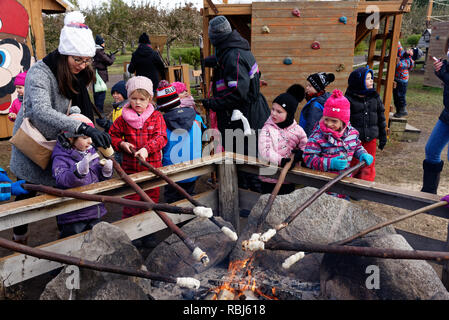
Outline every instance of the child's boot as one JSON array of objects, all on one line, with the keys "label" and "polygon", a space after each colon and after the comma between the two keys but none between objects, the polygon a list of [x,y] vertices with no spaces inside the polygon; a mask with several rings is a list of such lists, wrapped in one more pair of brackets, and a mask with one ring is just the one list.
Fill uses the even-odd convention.
[{"label": "child's boot", "polygon": [[12,240],[17,243],[25,245],[27,245],[28,238],[28,234],[20,235],[18,235],[14,234]]},{"label": "child's boot", "polygon": [[430,193],[437,194],[437,191],[440,179],[440,174],[443,168],[444,163],[445,162],[441,161],[438,163],[433,163],[429,162],[425,159],[423,162],[423,186],[421,190],[422,192],[426,192]]}]

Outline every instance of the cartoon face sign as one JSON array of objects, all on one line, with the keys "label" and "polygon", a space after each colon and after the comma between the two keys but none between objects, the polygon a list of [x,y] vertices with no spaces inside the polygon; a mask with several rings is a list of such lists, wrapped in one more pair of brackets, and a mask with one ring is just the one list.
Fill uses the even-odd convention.
[{"label": "cartoon face sign", "polygon": [[30,51],[25,42],[28,32],[28,14],[21,4],[14,0],[2,0],[0,3],[0,114],[8,114],[10,105],[17,95],[15,91],[14,81],[16,76],[20,73],[29,70],[31,63],[31,56]]}]

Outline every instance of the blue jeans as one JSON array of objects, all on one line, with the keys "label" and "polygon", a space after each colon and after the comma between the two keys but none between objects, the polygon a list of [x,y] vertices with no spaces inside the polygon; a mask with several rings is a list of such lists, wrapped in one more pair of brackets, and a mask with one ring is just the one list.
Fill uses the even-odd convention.
[{"label": "blue jeans", "polygon": [[[438,120],[426,144],[425,149],[425,158],[428,162],[433,163],[441,163],[441,154],[444,148],[449,142],[449,125],[448,125],[440,120]],[[449,150],[447,157],[449,162]]]},{"label": "blue jeans", "polygon": [[98,110],[102,113],[103,113],[104,102],[105,100],[106,95],[106,91],[96,92],[93,90],[94,103]]},{"label": "blue jeans", "polygon": [[407,90],[408,82],[406,82],[396,81],[397,85],[396,84],[396,88],[393,89],[393,98],[395,107],[397,112],[404,111],[405,111],[406,107],[406,94]]}]

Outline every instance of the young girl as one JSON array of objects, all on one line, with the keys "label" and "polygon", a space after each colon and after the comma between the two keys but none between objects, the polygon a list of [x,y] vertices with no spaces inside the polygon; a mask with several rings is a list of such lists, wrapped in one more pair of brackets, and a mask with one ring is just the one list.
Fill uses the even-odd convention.
[{"label": "young girl", "polygon": [[[304,88],[300,85],[294,84],[284,93],[274,99],[270,116],[264,125],[259,136],[259,157],[269,162],[283,167],[290,159],[292,152],[294,155],[294,160],[292,168],[302,159],[302,152],[307,142],[307,137],[303,129],[294,121],[294,116],[299,103],[303,100],[305,93]],[[277,180],[263,176],[258,176],[262,182],[262,193],[271,193],[275,186]],[[290,183],[284,183],[280,189],[279,194],[287,194],[295,190],[295,185]]]},{"label": "young girl", "polygon": [[341,91],[336,89],[325,103],[323,111],[323,116],[319,123],[319,127],[310,136],[304,151],[303,155],[306,166],[316,170],[337,173],[348,168],[353,157],[366,161],[367,165],[371,164],[373,158],[363,147],[358,137],[358,131],[350,125],[350,103],[343,95]]},{"label": "young girl", "polygon": [[[385,111],[383,103],[373,84],[373,71],[367,67],[362,67],[353,71],[350,75],[348,81],[348,87],[345,96],[350,103],[350,123],[359,133],[359,138],[364,148],[369,154],[373,156],[373,162],[368,166],[364,166],[351,176],[369,181],[375,181],[375,161],[377,145],[377,140],[379,140],[379,149],[382,150],[385,146],[387,141]],[[358,159],[352,159],[351,166],[358,164]]]},{"label": "young girl", "polygon": [[[140,165],[137,157],[140,156],[156,168],[162,166],[161,151],[167,142],[166,126],[162,114],[154,108],[152,100],[153,98],[153,85],[150,79],[142,76],[136,76],[127,81],[126,87],[128,96],[130,102],[123,107],[121,116],[116,119],[109,131],[112,139],[112,145],[115,150],[123,152],[123,158],[122,167],[127,174],[131,174],[149,170],[145,167]],[[123,207],[123,219],[138,214],[145,211],[137,208]],[[160,188],[154,188],[146,191],[155,203],[159,201]],[[140,195],[134,194],[124,198],[135,200],[141,200]],[[132,155],[131,147],[136,151],[136,158]]]},{"label": "young girl", "polygon": [[[101,165],[99,161],[98,155],[92,145],[92,139],[84,135],[65,132],[58,136],[57,143],[52,154],[52,174],[56,181],[57,187],[65,189],[87,185],[108,179],[112,176],[113,169],[111,160],[106,160],[105,164]],[[104,204],[100,203],[95,205],[57,216],[57,222],[60,233],[60,238],[67,237],[90,229],[101,220],[100,219],[106,212]],[[72,107],[70,118],[81,121],[90,127],[94,127],[92,121],[80,113],[79,107]]]},{"label": "young girl", "polygon": [[10,108],[8,116],[8,119],[13,122],[15,121],[22,104],[24,93],[24,89],[26,74],[26,72],[22,72],[17,75],[14,81],[14,84],[16,88],[18,95],[16,99],[13,102]]},{"label": "young girl", "polygon": [[198,113],[196,110],[196,105],[194,101],[194,99],[189,93],[185,84],[181,82],[173,82],[172,84],[176,89],[176,91],[180,99],[180,106],[181,108],[185,107],[189,107],[194,109]]}]

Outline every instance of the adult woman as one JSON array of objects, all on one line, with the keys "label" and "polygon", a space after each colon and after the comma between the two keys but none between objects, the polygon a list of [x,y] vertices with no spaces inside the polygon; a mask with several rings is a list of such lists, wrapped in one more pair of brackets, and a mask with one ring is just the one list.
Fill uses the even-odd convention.
[{"label": "adult woman", "polygon": [[[37,62],[32,66],[27,75],[26,82],[27,90],[24,96],[23,105],[17,117],[13,131],[13,135],[17,131],[26,115],[37,129],[49,140],[54,140],[60,132],[66,132],[82,134],[90,137],[97,146],[108,147],[111,141],[109,135],[85,124],[66,115],[70,100],[81,109],[82,113],[93,121],[92,105],[86,87],[94,78],[94,74],[90,64],[95,53],[95,45],[91,31],[84,23],[84,17],[78,12],[71,12],[65,17],[64,26],[61,31],[58,49],[47,55],[44,59]],[[10,163],[10,168],[17,178],[32,183],[54,186],[55,182],[51,172],[51,165],[43,170],[13,145]],[[14,241],[26,243],[27,224],[14,228]],[[16,197],[16,201],[35,196],[36,192]]]},{"label": "adult woman", "polygon": [[[444,108],[440,115],[438,120],[426,144],[425,151],[425,159],[423,162],[423,184],[422,191],[436,194],[440,178],[440,174],[443,168],[444,161],[441,160],[441,154],[444,148],[449,142],[449,64],[447,60],[439,60],[434,62],[435,75],[444,82],[443,100]],[[446,51],[449,59],[449,39],[446,45]],[[449,159],[449,151],[448,153],[448,161]]]}]

